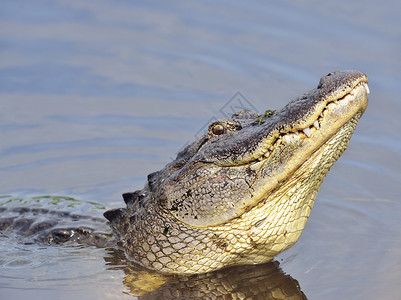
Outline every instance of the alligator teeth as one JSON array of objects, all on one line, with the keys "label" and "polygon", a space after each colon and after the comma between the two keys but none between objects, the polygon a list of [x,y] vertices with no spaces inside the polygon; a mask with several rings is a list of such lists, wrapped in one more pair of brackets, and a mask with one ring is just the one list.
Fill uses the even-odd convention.
[{"label": "alligator teeth", "polygon": [[307,137],[311,137],[311,132],[309,127],[308,127],[304,129],[303,130],[303,131]]},{"label": "alligator teeth", "polygon": [[[288,133],[284,135],[283,136],[283,141],[286,143],[294,142],[293,138],[298,136],[298,132],[294,132],[296,133]],[[303,132],[308,138],[311,137],[311,129],[308,127],[302,130]],[[365,89],[367,94],[371,94],[367,83],[363,82],[359,84],[362,85]],[[313,121],[313,128],[314,126],[317,130],[320,129],[320,124],[318,120]],[[320,113],[319,117],[324,118],[324,114],[327,114],[325,109]],[[356,91],[354,89],[349,92],[350,95],[355,95]],[[335,104],[339,104],[339,102],[340,101],[336,100],[332,102]],[[271,151],[273,150],[273,146],[271,146],[269,150]],[[265,156],[267,155],[267,156],[271,153],[266,153]]]},{"label": "alligator teeth", "polygon": [[[370,94],[370,91],[367,83],[365,82],[361,82],[357,85],[359,86],[363,86],[364,87],[367,94]],[[355,91],[356,90],[350,90],[352,91],[348,94],[354,95]]]},{"label": "alligator teeth", "polygon": [[274,147],[272,146],[268,149],[271,151],[272,151]]},{"label": "alligator teeth", "polygon": [[260,162],[269,157],[270,156],[270,152],[269,151],[265,153],[256,159],[259,161]]},{"label": "alligator teeth", "polygon": [[284,142],[286,143],[290,143],[291,142],[291,138],[290,138],[289,134],[287,134],[283,136]]},{"label": "alligator teeth", "polygon": [[367,83],[363,83],[363,85],[365,89],[367,94],[370,94],[370,91]]}]

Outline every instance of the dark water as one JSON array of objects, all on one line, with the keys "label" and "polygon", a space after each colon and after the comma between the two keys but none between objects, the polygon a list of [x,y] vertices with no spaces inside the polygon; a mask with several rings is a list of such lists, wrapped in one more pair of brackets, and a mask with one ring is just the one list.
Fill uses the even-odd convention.
[{"label": "dark water", "polygon": [[[161,168],[211,120],[230,113],[232,109],[245,105],[262,111],[281,107],[292,98],[316,86],[320,76],[337,69],[358,69],[368,74],[371,93],[369,106],[358,126],[347,151],[332,169],[322,187],[303,235],[298,243],[276,259],[280,266],[269,265],[276,278],[297,280],[303,293],[310,299],[401,299],[401,174],[401,100],[401,26],[399,1],[271,1],[204,1],[200,2],[178,1],[5,1],[0,2],[0,196],[1,204],[10,200],[30,202],[35,196],[58,195],[79,199],[85,205],[65,208],[101,216],[102,211],[94,202],[109,208],[122,206],[121,193],[142,187],[147,174]],[[147,290],[145,276],[130,277],[128,263],[110,250],[78,247],[56,247],[16,244],[1,235],[0,240],[0,299],[124,299],[140,293],[133,286],[141,285]]]}]

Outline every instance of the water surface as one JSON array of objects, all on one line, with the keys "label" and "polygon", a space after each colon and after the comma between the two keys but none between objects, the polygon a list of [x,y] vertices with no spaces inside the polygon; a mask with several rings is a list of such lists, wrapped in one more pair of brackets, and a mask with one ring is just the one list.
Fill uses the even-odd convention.
[{"label": "water surface", "polygon": [[[0,194],[3,203],[10,199],[28,201],[37,196],[66,196],[86,203],[83,207],[65,208],[101,216],[102,210],[87,203],[93,203],[109,208],[122,206],[121,193],[141,188],[148,174],[161,168],[185,145],[201,133],[209,122],[245,105],[260,112],[281,107],[294,97],[316,86],[321,76],[336,69],[358,69],[368,74],[371,93],[369,107],[359,124],[348,149],[326,178],[302,237],[296,245],[276,258],[280,266],[270,265],[264,269],[278,277],[299,281],[301,291],[310,299],[399,299],[401,292],[401,228],[400,224],[401,166],[401,100],[401,26],[399,1],[340,1],[325,3],[314,1],[250,1],[198,1],[161,1],[6,1],[0,2]],[[14,244],[8,237],[0,236],[0,290],[3,299],[104,299],[133,298],[140,293],[128,283],[140,280],[129,276],[129,263],[111,250],[81,247]]]}]

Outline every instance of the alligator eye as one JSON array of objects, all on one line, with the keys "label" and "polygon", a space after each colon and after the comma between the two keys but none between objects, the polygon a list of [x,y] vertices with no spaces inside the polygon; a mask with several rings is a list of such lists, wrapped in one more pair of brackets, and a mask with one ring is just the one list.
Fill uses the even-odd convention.
[{"label": "alligator eye", "polygon": [[224,126],[220,124],[217,124],[213,126],[212,129],[213,134],[217,135],[221,135],[225,133],[225,131],[226,131]]}]

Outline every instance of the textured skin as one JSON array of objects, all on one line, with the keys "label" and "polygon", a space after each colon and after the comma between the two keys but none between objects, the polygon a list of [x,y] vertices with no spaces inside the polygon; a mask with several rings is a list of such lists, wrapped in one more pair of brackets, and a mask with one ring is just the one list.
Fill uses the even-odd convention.
[{"label": "textured skin", "polygon": [[137,296],[140,300],[151,299],[176,300],[181,299],[259,299],[263,300],[294,299],[307,299],[296,280],[286,274],[281,270],[277,261],[259,265],[237,266],[226,268],[213,272],[199,274],[185,275],[167,275],[147,270],[126,259],[124,253],[119,250],[114,250],[105,258],[107,265],[123,270],[125,274],[124,284],[130,294]]},{"label": "textured skin", "polygon": [[273,114],[260,115],[249,111],[240,111],[229,119],[218,120],[210,125],[209,132],[179,153],[176,159],[160,171],[150,174],[143,190],[123,195],[128,208],[111,210],[104,214],[109,219],[120,244],[135,261],[151,269],[169,273],[204,273],[232,265],[264,263],[272,259],[275,255],[292,246],[299,238],[311,211],[317,192],[327,173],[346,148],[357,123],[367,106],[367,76],[357,71],[337,71],[322,77],[317,88],[293,100],[282,109]]},{"label": "textured skin", "polygon": [[[115,245],[110,229],[104,219],[75,214],[65,211],[55,211],[44,208],[14,207],[0,207],[1,218],[0,219],[0,235],[10,237],[12,234],[19,242],[29,244],[35,242],[53,244],[60,244],[77,243],[90,246],[105,247]],[[81,226],[76,226],[78,221]]]},{"label": "textured skin", "polygon": [[[306,299],[297,281],[280,269],[278,262],[251,266],[237,266],[203,274],[183,275],[166,275],[146,269],[127,259],[124,252],[115,247],[109,228],[104,219],[76,214],[67,211],[49,210],[44,207],[0,207],[0,237],[9,240],[11,237],[21,243],[27,244],[38,243],[67,245],[79,243],[88,246],[106,247],[107,254],[104,258],[108,269],[119,269],[125,272],[125,277],[123,281],[128,293],[136,296],[140,299],[161,299],[165,300],[174,299],[264,299]],[[115,290],[110,290],[108,294],[101,296],[112,299],[117,297],[121,292],[120,286]]]}]

